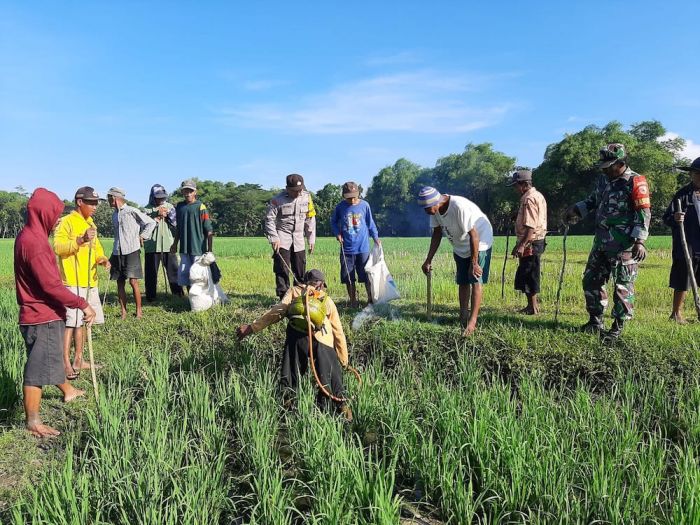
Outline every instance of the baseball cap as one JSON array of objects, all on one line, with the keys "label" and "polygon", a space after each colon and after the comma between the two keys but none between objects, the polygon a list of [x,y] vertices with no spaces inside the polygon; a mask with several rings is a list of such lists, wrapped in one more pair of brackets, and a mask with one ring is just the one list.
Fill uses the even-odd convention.
[{"label": "baseball cap", "polygon": [[326,285],[325,277],[322,271],[317,269],[308,270],[304,276],[304,282],[308,284],[314,282],[323,282],[324,285]]},{"label": "baseball cap", "polygon": [[160,185],[154,185],[152,189],[154,198],[167,198],[168,194],[164,187]]},{"label": "baseball cap", "polygon": [[698,157],[692,162],[690,166],[681,167],[677,167],[677,169],[688,172],[691,171],[700,171],[700,157]]},{"label": "baseball cap", "polygon": [[80,199],[85,200],[100,200],[101,198],[94,188],[89,186],[85,186],[78,189],[75,194],[74,200]]},{"label": "baseball cap", "polygon": [[118,187],[112,187],[107,191],[107,195],[110,196],[110,195],[114,197],[122,198],[122,199],[126,197],[125,191],[122,189]]},{"label": "baseball cap", "polygon": [[196,182],[192,179],[188,179],[188,180],[183,181],[180,186],[180,189],[189,189],[195,191],[197,190]]},{"label": "baseball cap", "polygon": [[342,189],[342,194],[343,198],[350,198],[359,197],[359,186],[354,182],[350,181],[343,184]]},{"label": "baseball cap", "polygon": [[524,169],[521,169],[514,172],[511,177],[511,180],[506,183],[507,186],[512,186],[520,182],[528,181],[532,182],[532,171]]},{"label": "baseball cap", "polygon": [[304,188],[304,180],[302,176],[298,174],[291,174],[286,177],[286,188],[289,189]]},{"label": "baseball cap", "polygon": [[627,158],[627,154],[625,146],[620,143],[610,143],[599,150],[600,158],[597,167],[601,169],[604,169],[618,162],[624,162]]},{"label": "baseball cap", "polygon": [[440,201],[441,195],[435,188],[428,186],[424,186],[419,192],[417,199],[418,205],[424,208],[430,208],[436,205]]}]

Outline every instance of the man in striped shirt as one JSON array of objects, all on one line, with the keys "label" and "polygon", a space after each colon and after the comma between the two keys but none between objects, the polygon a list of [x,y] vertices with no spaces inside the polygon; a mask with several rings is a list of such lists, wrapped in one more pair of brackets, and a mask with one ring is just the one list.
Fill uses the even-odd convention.
[{"label": "man in striped shirt", "polygon": [[136,307],[136,318],[142,318],[142,312],[141,295],[138,280],[143,278],[143,273],[140,256],[140,250],[144,240],[149,239],[156,225],[154,220],[138,209],[127,204],[124,190],[113,186],[107,193],[109,205],[114,209],[112,220],[114,233],[114,241],[112,253],[110,260],[111,265],[110,280],[117,280],[119,301],[121,308],[121,318],[125,319],[127,315],[125,283],[128,279],[133,291]]}]

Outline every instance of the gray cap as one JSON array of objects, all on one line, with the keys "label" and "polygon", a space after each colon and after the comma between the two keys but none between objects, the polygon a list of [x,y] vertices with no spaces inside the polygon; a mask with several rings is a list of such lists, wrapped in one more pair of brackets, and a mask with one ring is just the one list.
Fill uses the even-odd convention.
[{"label": "gray cap", "polygon": [[106,195],[124,199],[125,199],[126,195],[124,190],[118,187],[112,187],[107,191]]},{"label": "gray cap", "polygon": [[180,189],[190,189],[196,191],[197,189],[196,183],[193,179],[190,179],[183,181],[180,186]]},{"label": "gray cap", "polygon": [[518,170],[512,174],[511,179],[506,185],[508,186],[512,186],[520,182],[526,182],[524,181],[532,182],[532,173],[530,170],[522,169]]}]

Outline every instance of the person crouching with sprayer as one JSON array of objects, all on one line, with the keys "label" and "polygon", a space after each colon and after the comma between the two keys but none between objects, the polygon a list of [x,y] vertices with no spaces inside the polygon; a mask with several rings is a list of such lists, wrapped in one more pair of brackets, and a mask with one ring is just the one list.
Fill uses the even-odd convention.
[{"label": "person crouching with sprayer", "polygon": [[320,270],[312,269],[305,274],[303,284],[297,283],[287,291],[279,303],[275,305],[251,324],[242,324],[236,332],[239,341],[287,317],[288,321],[285,344],[283,353],[280,383],[285,407],[291,407],[299,384],[299,376],[305,374],[310,365],[319,389],[317,396],[317,403],[321,408],[332,409],[351,422],[352,412],[346,403],[345,390],[342,378],[342,368],[348,368],[348,355],[346,339],[336,305],[326,291],[325,277]]}]

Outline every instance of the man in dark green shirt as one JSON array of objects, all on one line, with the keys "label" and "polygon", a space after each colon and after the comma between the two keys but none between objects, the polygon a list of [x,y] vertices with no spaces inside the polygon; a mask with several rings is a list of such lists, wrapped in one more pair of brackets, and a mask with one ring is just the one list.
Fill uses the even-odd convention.
[{"label": "man in dark green shirt", "polygon": [[206,252],[212,252],[213,242],[213,229],[207,208],[197,197],[197,190],[195,181],[191,180],[182,181],[180,189],[185,201],[178,204],[176,208],[176,220],[178,226],[170,253],[177,253],[179,244],[180,262],[178,268],[178,284],[182,286],[190,286],[189,276],[190,268],[194,262]]}]

